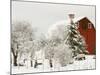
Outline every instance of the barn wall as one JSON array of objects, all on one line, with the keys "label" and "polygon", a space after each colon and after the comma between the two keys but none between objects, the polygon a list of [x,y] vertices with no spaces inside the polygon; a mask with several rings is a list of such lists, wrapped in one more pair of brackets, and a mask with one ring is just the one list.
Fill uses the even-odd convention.
[{"label": "barn wall", "polygon": [[87,49],[90,55],[91,54],[95,54],[96,44],[96,34],[95,29],[92,23],[91,22],[92,26],[91,28],[88,28],[88,23],[90,23],[90,21],[86,19],[82,19],[84,20],[80,20],[79,23],[79,28],[78,29],[80,33],[85,39],[87,45]]}]

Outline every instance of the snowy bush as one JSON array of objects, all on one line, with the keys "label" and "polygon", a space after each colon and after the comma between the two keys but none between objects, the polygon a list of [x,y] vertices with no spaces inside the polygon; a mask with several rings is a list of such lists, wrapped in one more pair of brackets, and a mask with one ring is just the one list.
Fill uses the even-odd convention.
[{"label": "snowy bush", "polygon": [[60,64],[61,64],[62,67],[67,65],[68,64],[73,63],[72,52],[66,44],[63,43],[59,45],[54,49],[56,50],[55,53],[55,59],[58,59]]}]

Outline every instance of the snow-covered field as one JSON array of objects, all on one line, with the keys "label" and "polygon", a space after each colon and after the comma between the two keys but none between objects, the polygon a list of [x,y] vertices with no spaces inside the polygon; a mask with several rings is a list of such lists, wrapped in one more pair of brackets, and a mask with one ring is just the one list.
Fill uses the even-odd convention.
[{"label": "snow-covered field", "polygon": [[96,61],[95,63],[95,59],[92,58],[95,56],[91,55],[87,55],[86,58],[86,60],[76,61],[75,60],[73,64],[68,64],[68,65],[64,67],[60,67],[60,64],[59,63],[55,63],[55,61],[53,65],[55,66],[52,68],[50,68],[49,65],[48,60],[44,60],[44,64],[37,67],[38,68],[30,67],[12,67],[12,74],[25,73],[32,73],[41,72],[45,72],[58,71],[63,71],[76,70],[83,70],[87,69],[85,70],[90,69],[95,69],[96,66],[95,65]]}]

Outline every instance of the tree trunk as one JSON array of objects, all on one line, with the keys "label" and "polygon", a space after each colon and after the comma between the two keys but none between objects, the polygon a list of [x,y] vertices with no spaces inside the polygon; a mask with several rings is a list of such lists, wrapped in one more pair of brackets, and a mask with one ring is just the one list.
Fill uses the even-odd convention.
[{"label": "tree trunk", "polygon": [[33,67],[33,61],[31,59],[31,67]]},{"label": "tree trunk", "polygon": [[11,48],[11,49],[13,56],[13,64],[14,66],[18,66],[17,61],[17,59],[18,55],[17,57],[18,53],[16,53],[16,56],[13,48]]},{"label": "tree trunk", "polygon": [[51,69],[53,67],[52,60],[50,58],[49,62]]},{"label": "tree trunk", "polygon": [[35,60],[34,68],[37,68],[37,60]]},{"label": "tree trunk", "polygon": [[14,56],[14,60],[13,64],[14,66],[18,66],[17,61],[17,56]]}]

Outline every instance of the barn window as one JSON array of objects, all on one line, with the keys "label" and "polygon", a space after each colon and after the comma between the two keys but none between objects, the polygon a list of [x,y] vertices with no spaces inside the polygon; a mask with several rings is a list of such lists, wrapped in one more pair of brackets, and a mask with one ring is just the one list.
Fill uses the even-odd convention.
[{"label": "barn window", "polygon": [[88,29],[91,29],[92,28],[92,24],[90,23],[88,23]]}]

